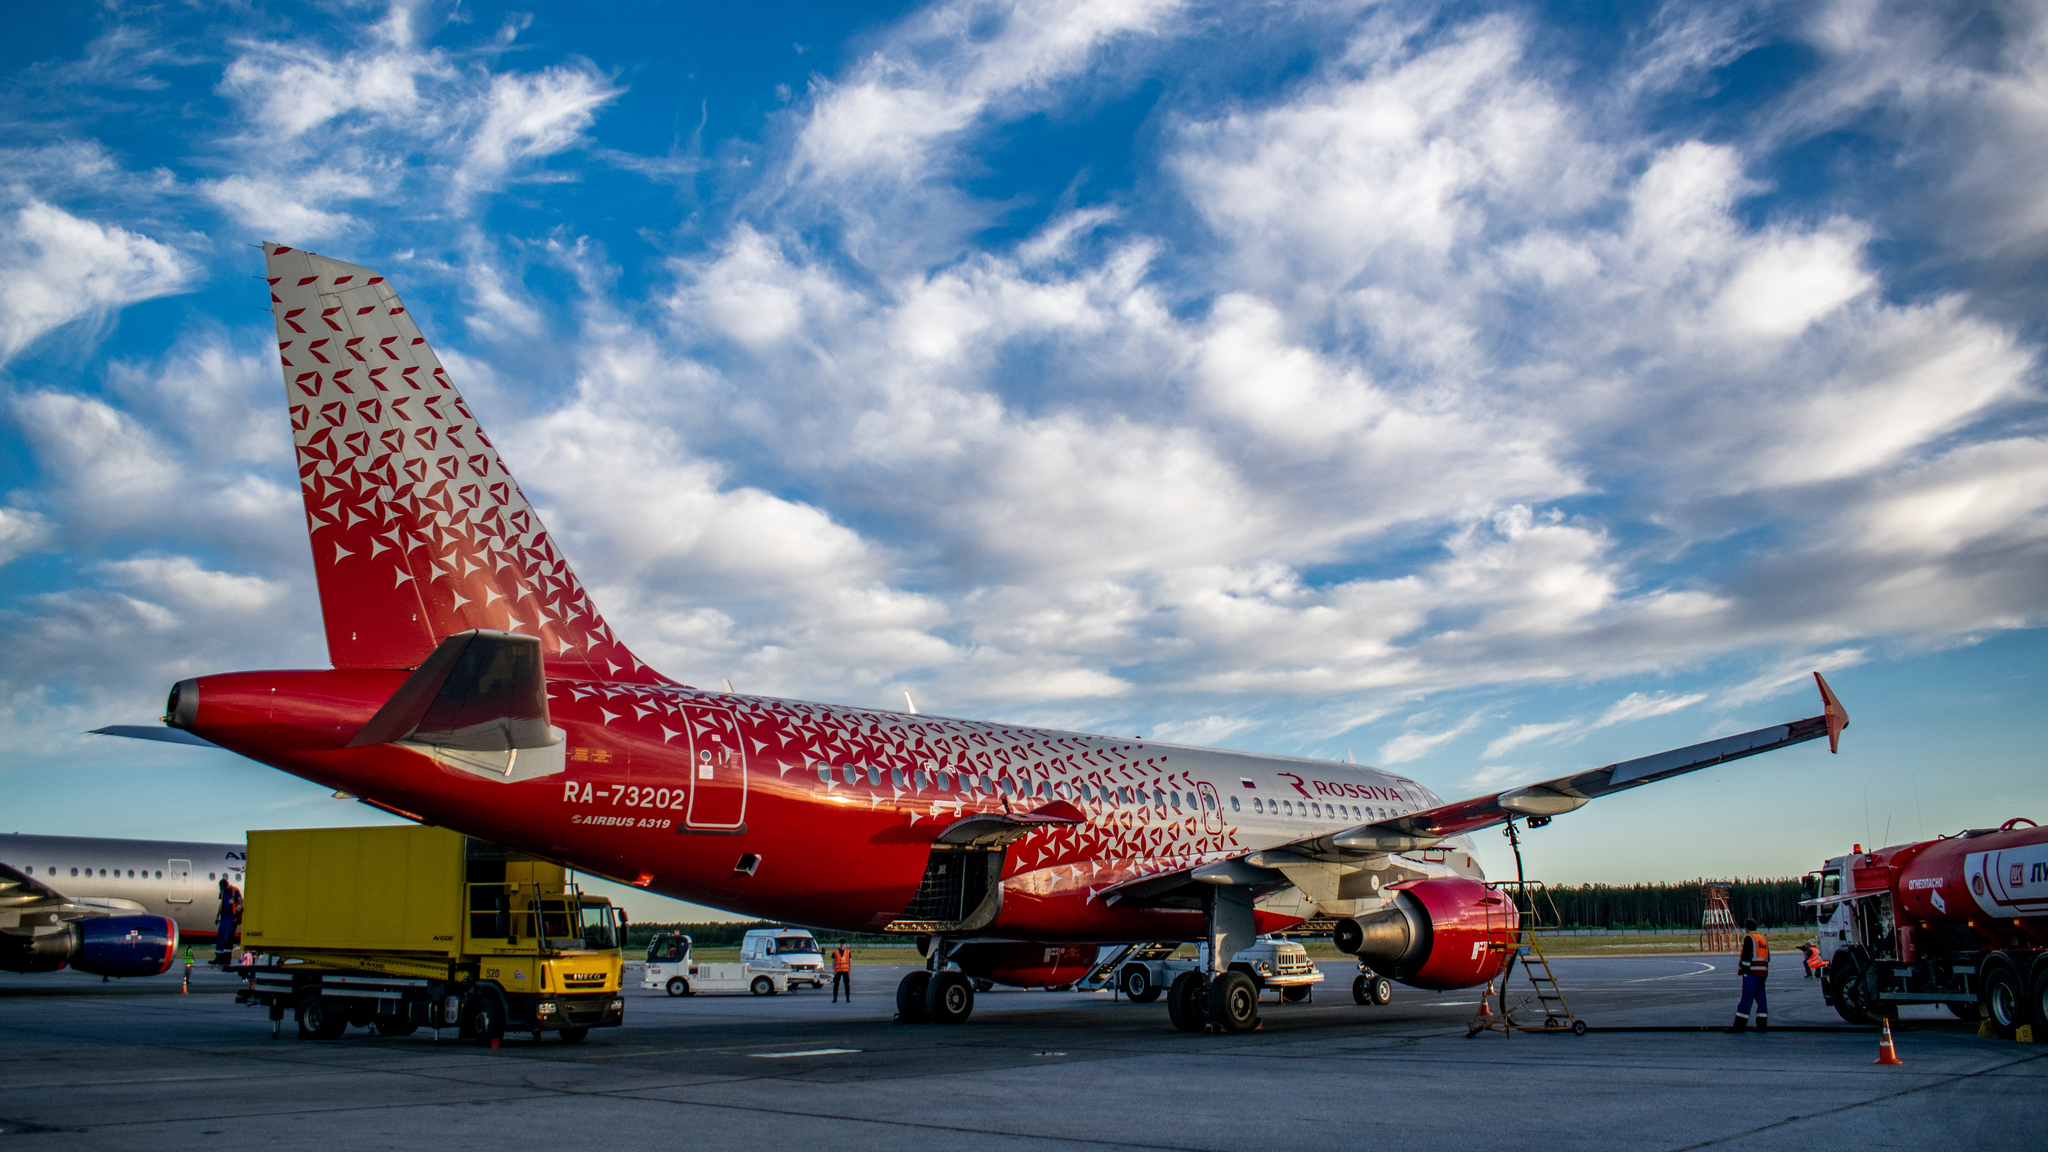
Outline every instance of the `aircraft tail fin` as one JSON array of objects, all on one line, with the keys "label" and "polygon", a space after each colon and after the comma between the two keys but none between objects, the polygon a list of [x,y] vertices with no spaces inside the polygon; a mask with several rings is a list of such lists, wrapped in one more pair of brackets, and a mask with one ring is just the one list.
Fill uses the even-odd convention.
[{"label": "aircraft tail fin", "polygon": [[297,249],[265,243],[264,253],[331,663],[341,668],[413,668],[423,664],[445,636],[480,629],[536,636],[550,677],[660,682],[664,680],[615,639],[386,278],[368,269]]}]

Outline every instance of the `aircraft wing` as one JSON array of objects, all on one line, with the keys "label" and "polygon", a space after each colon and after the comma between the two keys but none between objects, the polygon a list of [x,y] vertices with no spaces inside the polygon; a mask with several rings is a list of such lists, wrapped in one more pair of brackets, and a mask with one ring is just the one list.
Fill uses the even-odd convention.
[{"label": "aircraft wing", "polygon": [[1820,715],[1582,771],[1546,781],[1434,807],[1188,869],[1136,878],[1101,890],[1097,895],[1110,902],[1184,903],[1197,884],[1244,887],[1262,893],[1288,887],[1321,887],[1333,878],[1317,873],[1318,866],[1342,865],[1380,855],[1427,849],[1453,837],[1522,818],[1547,819],[1576,809],[1599,797],[1826,736],[1834,752],[1849,716],[1819,672],[1814,673],[1825,707]]},{"label": "aircraft wing", "polygon": [[1496,825],[1518,817],[1546,818],[1575,810],[1598,798],[1716,765],[1827,736],[1831,752],[1838,749],[1840,733],[1848,724],[1848,715],[1820,673],[1814,673],[1824,704],[1823,714],[1575,773],[1534,784],[1406,814],[1326,837],[1336,849],[1352,851],[1403,851]]},{"label": "aircraft wing", "polygon": [[27,929],[36,925],[146,911],[139,902],[116,898],[73,898],[7,864],[0,863],[0,909],[18,915],[20,927]]}]

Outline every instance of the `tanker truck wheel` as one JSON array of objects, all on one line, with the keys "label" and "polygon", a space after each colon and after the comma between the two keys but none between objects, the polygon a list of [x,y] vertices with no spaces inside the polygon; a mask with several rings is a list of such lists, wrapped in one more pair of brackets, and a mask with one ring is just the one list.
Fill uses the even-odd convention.
[{"label": "tanker truck wheel", "polygon": [[2001,952],[1993,955],[1984,966],[1980,997],[1980,1003],[1984,1017],[2000,1038],[2011,1039],[2021,1024],[2027,1023],[2025,984],[2016,965],[2008,954]]},{"label": "tanker truck wheel", "polygon": [[2037,1041],[2048,1035],[2048,951],[2037,955],[2032,968],[2029,1003],[2032,1010],[2033,1024]]},{"label": "tanker truck wheel", "polygon": [[1865,976],[1867,968],[1858,949],[1843,949],[1838,951],[1824,973],[1826,996],[1844,1021],[1853,1025],[1875,1026],[1879,1018],[1869,1009]]},{"label": "tanker truck wheel", "polygon": [[1153,980],[1151,971],[1143,965],[1132,964],[1125,967],[1120,975],[1120,985],[1127,998],[1134,1003],[1149,1003],[1158,999],[1163,989]]}]

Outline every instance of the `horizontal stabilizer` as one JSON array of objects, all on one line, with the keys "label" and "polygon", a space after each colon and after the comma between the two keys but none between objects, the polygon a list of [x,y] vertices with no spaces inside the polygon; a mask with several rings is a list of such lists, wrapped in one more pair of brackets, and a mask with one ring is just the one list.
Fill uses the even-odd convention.
[{"label": "horizontal stabilizer", "polygon": [[540,643],[537,638],[508,632],[475,630],[446,637],[347,745],[352,748],[402,741],[470,751],[501,751],[552,746],[558,739],[551,732]]},{"label": "horizontal stabilizer", "polygon": [[137,725],[111,725],[89,731],[94,734],[215,748],[220,746],[188,732],[174,728]]}]

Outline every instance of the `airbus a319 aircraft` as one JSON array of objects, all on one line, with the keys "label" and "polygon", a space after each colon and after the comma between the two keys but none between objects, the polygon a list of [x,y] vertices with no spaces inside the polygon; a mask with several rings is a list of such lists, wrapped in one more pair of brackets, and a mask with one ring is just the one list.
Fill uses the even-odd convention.
[{"label": "airbus a319 aircraft", "polygon": [[1499,969],[1512,911],[1484,882],[1468,834],[1518,818],[1538,825],[1601,796],[1826,735],[1832,749],[1848,717],[1822,681],[1823,714],[1451,804],[1409,778],[1370,767],[698,689],[669,680],[639,660],[601,617],[392,286],[373,270],[266,243],[266,270],[332,668],[214,674],[175,685],[168,725],[393,812],[669,895],[767,919],[925,938],[927,963],[897,990],[903,1017],[957,1023],[972,1010],[974,978],[1021,986],[1059,986],[1084,973],[1102,942],[1207,941],[1210,972],[1181,975],[1166,997],[1176,1027],[1237,1032],[1258,1026],[1257,987],[1228,961],[1257,934],[1320,921],[1375,971],[1428,990],[1481,985]]}]

